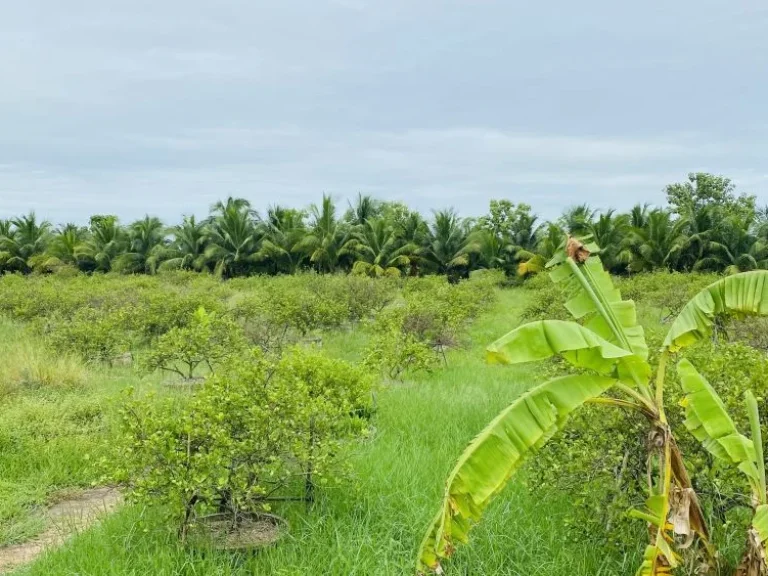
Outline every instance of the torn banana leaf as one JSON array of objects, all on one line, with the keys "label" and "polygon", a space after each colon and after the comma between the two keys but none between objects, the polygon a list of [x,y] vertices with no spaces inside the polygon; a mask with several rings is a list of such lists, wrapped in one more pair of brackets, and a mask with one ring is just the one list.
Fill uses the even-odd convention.
[{"label": "torn banana leaf", "polygon": [[599,396],[616,384],[615,379],[600,376],[574,375],[552,380],[528,391],[498,415],[466,448],[448,479],[442,504],[419,549],[417,564],[419,573],[439,572],[441,559],[450,556],[457,544],[466,542],[471,528],[481,517],[484,510],[493,497],[501,491],[518,468],[533,455],[559,430],[565,425],[570,414],[589,400]]},{"label": "torn banana leaf", "polygon": [[761,270],[738,274],[721,279],[704,289],[688,302],[672,324],[664,342],[664,349],[674,352],[712,335],[716,316],[732,313],[752,315],[768,315],[768,271]]}]

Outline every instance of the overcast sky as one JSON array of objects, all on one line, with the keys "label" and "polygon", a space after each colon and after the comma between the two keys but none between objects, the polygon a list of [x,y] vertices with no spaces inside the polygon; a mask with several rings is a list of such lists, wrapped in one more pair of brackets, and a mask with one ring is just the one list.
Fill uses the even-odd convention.
[{"label": "overcast sky", "polygon": [[175,222],[183,214],[205,214],[210,204],[229,195],[248,197],[259,210],[271,204],[307,205],[328,191],[342,204],[360,192],[403,202],[421,210],[453,206],[468,216],[484,212],[491,197],[529,202],[543,217],[555,216],[564,206],[585,201],[595,206],[625,208],[639,201],[663,203],[663,185],[684,179],[689,171],[708,171],[731,176],[741,189],[768,203],[768,4],[763,0],[529,1],[507,0],[28,0],[4,3],[0,15],[0,218],[32,209],[55,222],[86,221],[90,213],[114,213],[126,221],[151,213]]}]

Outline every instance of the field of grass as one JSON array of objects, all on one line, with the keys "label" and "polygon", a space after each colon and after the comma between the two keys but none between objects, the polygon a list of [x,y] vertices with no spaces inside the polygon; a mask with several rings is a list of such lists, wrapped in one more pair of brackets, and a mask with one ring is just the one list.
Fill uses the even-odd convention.
[{"label": "field of grass", "polygon": [[[277,546],[251,554],[196,552],[183,548],[157,511],[128,506],[62,548],[46,554],[33,564],[15,571],[15,575],[224,575],[275,574],[392,575],[413,573],[415,550],[439,502],[444,480],[464,446],[491,418],[537,379],[531,368],[489,366],[483,361],[483,346],[516,325],[520,310],[532,293],[522,289],[501,290],[496,304],[473,323],[462,347],[450,351],[447,367],[380,389],[374,435],[353,454],[355,477],[352,487],[328,491],[308,512],[302,503],[278,509],[291,522],[290,536]],[[30,511],[61,487],[86,486],[97,477],[90,454],[98,454],[102,440],[109,436],[112,412],[120,390],[129,385],[142,389],[162,389],[160,377],[137,377],[131,368],[84,368],[73,360],[71,366],[60,366],[61,374],[75,373],[75,381],[61,384],[31,384],[2,405],[0,427],[0,543],[18,542],[40,530],[40,518]],[[448,567],[448,574],[548,575],[602,575],[634,573],[638,557],[568,541],[563,537],[562,522],[567,495],[550,493],[534,495],[524,486],[524,473],[492,506],[484,522],[473,532],[472,544],[460,551]],[[364,334],[358,331],[342,331],[325,336],[324,353],[354,360],[362,350]],[[1,341],[34,356],[34,341],[17,325],[5,323],[0,329]]]}]

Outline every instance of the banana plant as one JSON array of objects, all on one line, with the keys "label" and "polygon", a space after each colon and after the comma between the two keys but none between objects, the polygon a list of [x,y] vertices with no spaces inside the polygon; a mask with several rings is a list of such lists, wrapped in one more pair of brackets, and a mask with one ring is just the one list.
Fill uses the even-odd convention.
[{"label": "banana plant", "polygon": [[548,264],[551,279],[561,287],[574,322],[540,321],[520,326],[488,347],[488,361],[510,364],[538,361],[558,355],[579,370],[580,374],[552,380],[528,391],[496,417],[467,447],[449,477],[440,509],[429,527],[418,552],[417,569],[420,574],[442,573],[442,562],[451,555],[457,544],[467,542],[470,530],[494,496],[504,488],[521,464],[528,460],[565,425],[571,413],[588,403],[636,411],[647,418],[650,428],[649,494],[645,509],[631,514],[648,522],[652,536],[637,576],[667,575],[680,562],[679,549],[687,548],[698,536],[707,564],[713,565],[714,554],[704,516],[663,409],[667,359],[681,349],[711,334],[717,316],[726,313],[768,313],[768,272],[754,272],[732,276],[705,289],[688,303],[671,327],[655,369],[648,363],[648,350],[642,327],[638,324],[634,302],[623,299],[600,261],[598,247],[570,237]]},{"label": "banana plant", "polygon": [[685,395],[682,401],[685,411],[685,426],[712,456],[721,461],[737,467],[746,477],[751,487],[753,515],[750,528],[748,532],[746,549],[735,576],[768,576],[768,564],[766,560],[766,543],[768,539],[768,501],[766,491],[766,477],[762,437],[757,402],[751,391],[745,391],[745,401],[751,429],[751,439],[741,434],[727,412],[723,402],[709,383],[688,360],[680,360],[677,369]]}]

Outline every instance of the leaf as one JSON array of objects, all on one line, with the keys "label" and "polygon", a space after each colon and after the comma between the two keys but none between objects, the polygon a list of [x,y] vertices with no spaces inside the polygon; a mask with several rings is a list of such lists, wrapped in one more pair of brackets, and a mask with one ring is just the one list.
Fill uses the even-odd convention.
[{"label": "leaf", "polygon": [[768,542],[768,505],[763,505],[757,506],[752,522],[752,526],[757,533],[761,542],[764,543]]},{"label": "leaf", "polygon": [[660,548],[655,545],[648,545],[645,550],[641,566],[635,576],[658,576],[671,574],[671,567],[667,565],[662,564],[661,561],[664,557]]},{"label": "leaf", "polygon": [[688,302],[671,326],[664,342],[664,348],[672,353],[712,335],[715,318],[719,315],[727,313],[739,313],[757,315],[768,315],[768,271],[762,270],[738,274],[721,279],[704,289]]},{"label": "leaf", "polygon": [[683,402],[685,409],[685,425],[695,438],[701,442],[705,449],[717,458],[736,465],[753,482],[759,483],[759,477],[755,462],[755,451],[753,443],[737,430],[722,401],[713,388],[688,360],[684,359],[678,363],[677,369],[685,395]]},{"label": "leaf", "polygon": [[[599,306],[571,267],[571,261],[556,257],[548,265],[564,262],[555,267],[550,274],[553,282],[559,285],[568,299],[565,305],[576,320],[586,319],[585,325],[606,340],[623,347],[623,342],[617,338],[614,327],[621,332],[626,339],[632,351],[643,360],[648,359],[648,350],[642,327],[637,324],[635,304],[630,300],[623,300],[619,291],[613,284],[610,276],[604,269],[599,257],[591,256],[582,265],[577,265],[608,316],[604,318]],[[587,247],[592,252],[597,251],[597,247],[593,245]]]},{"label": "leaf", "polygon": [[617,346],[577,323],[557,320],[544,320],[530,323],[515,329],[496,341],[487,348],[487,360],[492,363],[513,364],[544,360],[559,354],[574,366],[592,369],[604,374],[612,373],[620,359],[632,356],[632,353]]},{"label": "leaf", "polygon": [[678,565],[680,558],[672,549],[667,540],[666,532],[668,527],[667,516],[669,509],[669,501],[666,495],[659,494],[649,497],[646,501],[647,511],[643,512],[634,510],[629,512],[630,517],[643,519],[656,528],[656,539],[654,543],[647,546],[643,557],[643,562],[635,575],[639,576],[655,576],[667,574],[671,574],[671,570]]},{"label": "leaf", "polygon": [[479,520],[485,508],[494,496],[502,490],[519,466],[532,456],[563,426],[571,413],[590,399],[597,397],[616,384],[616,380],[599,376],[575,375],[554,379],[528,391],[503,411],[469,444],[448,478],[442,507],[433,521],[419,549],[418,568],[420,572],[440,570],[440,559],[450,556],[456,543],[465,543],[473,523]]}]

